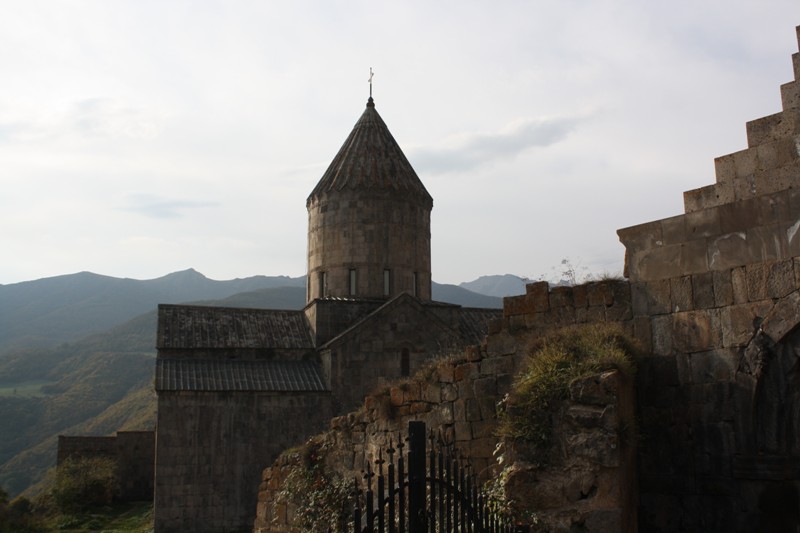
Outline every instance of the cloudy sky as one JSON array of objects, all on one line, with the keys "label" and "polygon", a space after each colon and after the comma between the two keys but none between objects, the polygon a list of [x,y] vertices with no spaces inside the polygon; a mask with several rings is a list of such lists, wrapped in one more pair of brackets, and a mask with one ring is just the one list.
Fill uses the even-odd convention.
[{"label": "cloudy sky", "polygon": [[791,55],[799,50],[794,29],[800,22],[798,0],[504,0],[500,1],[178,0],[0,0],[0,285],[86,270],[111,276],[149,279],[192,267],[213,279],[305,273],[307,214],[304,201],[365,108],[370,67],[374,68],[375,105],[435,200],[432,216],[433,280],[453,284],[493,273],[549,278],[564,257],[588,272],[620,272],[624,254],[616,229],[682,213],[682,192],[713,183],[713,158],[745,148],[745,122],[780,111],[779,85],[792,80]]}]

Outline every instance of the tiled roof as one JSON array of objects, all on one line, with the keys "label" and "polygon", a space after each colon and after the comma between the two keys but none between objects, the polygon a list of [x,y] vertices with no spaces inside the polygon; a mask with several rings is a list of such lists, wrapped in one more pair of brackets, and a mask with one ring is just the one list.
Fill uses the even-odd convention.
[{"label": "tiled roof", "polygon": [[178,359],[158,358],[156,362],[156,372],[155,387],[156,391],[251,391],[274,392],[294,392],[327,391],[319,364],[307,361],[240,360]]},{"label": "tiled roof", "polygon": [[314,198],[332,191],[353,190],[380,191],[404,194],[416,197],[430,207],[432,203],[431,197],[375,108],[372,98],[370,96],[366,109],[336,156],[308,198],[308,204]]},{"label": "tiled roof", "polygon": [[249,348],[262,349],[274,348],[293,349],[313,349],[313,343],[307,322],[302,311],[288,311],[177,305],[163,305],[159,305],[157,348],[161,349],[194,349],[198,348],[221,349]]},{"label": "tiled roof", "polygon": [[483,341],[488,332],[488,322],[493,319],[502,317],[502,309],[474,308],[460,308],[460,314],[459,329],[463,339],[468,343],[477,344]]}]

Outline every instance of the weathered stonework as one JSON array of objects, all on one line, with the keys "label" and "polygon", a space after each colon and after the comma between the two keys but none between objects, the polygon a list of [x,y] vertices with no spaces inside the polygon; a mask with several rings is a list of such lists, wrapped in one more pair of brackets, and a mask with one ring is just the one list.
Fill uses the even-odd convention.
[{"label": "weathered stonework", "polygon": [[[800,406],[786,380],[793,380],[788,356],[800,343],[792,333],[800,323],[800,272],[797,258],[800,252],[800,147],[796,80],[782,86],[783,112],[747,124],[748,149],[716,159],[716,184],[684,193],[686,214],[619,230],[618,234],[626,249],[626,272],[630,280],[636,334],[653,355],[642,362],[638,383],[638,407],[643,437],[640,455],[640,529],[648,531],[781,531],[800,526],[797,497],[800,479],[793,465],[799,463],[792,445],[776,443],[794,431],[795,422],[776,413],[796,412]],[[787,503],[775,506],[769,502],[776,499]],[[799,54],[792,56],[797,67]]]},{"label": "weathered stonework", "polygon": [[[574,287],[559,287],[549,291],[546,284],[530,284],[525,296],[505,298],[504,318],[494,321],[483,344],[468,347],[461,353],[426,367],[414,378],[388,384],[384,389],[368,396],[359,410],[332,420],[329,431],[319,437],[320,448],[330,450],[322,459],[328,469],[338,472],[346,479],[360,477],[368,462],[377,459],[379,451],[403,434],[410,420],[423,420],[427,427],[441,434],[469,459],[483,483],[496,475],[500,468],[496,461],[498,404],[511,389],[515,376],[526,366],[527,348],[533,340],[560,328],[594,322],[615,322],[625,331],[633,333],[630,292],[625,281],[605,281]],[[539,472],[563,494],[549,511],[559,518],[551,523],[588,524],[590,531],[634,531],[636,521],[635,486],[635,443],[622,447],[618,438],[630,427],[634,409],[630,383],[622,386],[617,375],[606,375],[573,383],[573,403],[563,409],[557,431],[561,434],[560,445],[576,452],[565,459],[571,466],[565,473]],[[254,533],[289,532],[293,509],[278,502],[276,496],[289,472],[297,466],[298,457],[289,455],[280,459],[262,474]],[[514,454],[520,461],[511,486],[512,491],[530,472],[517,449],[509,451],[509,461]],[[531,497],[543,487],[527,480],[521,493]],[[588,484],[586,496],[577,493],[585,480]],[[526,323],[545,324],[540,327],[528,327]],[[629,317],[621,322],[612,319]]]}]

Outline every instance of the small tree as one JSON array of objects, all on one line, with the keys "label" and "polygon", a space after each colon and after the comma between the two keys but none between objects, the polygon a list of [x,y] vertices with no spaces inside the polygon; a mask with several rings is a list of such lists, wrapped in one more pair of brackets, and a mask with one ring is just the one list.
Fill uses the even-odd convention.
[{"label": "small tree", "polygon": [[64,513],[70,513],[94,506],[107,505],[113,501],[117,486],[116,467],[116,462],[108,458],[95,457],[78,459],[68,458],[57,467],[56,479],[52,491],[54,502]]}]

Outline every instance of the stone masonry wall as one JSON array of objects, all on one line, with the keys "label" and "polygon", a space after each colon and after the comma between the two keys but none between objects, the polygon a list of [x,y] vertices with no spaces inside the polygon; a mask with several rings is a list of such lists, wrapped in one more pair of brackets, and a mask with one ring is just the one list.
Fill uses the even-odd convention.
[{"label": "stone masonry wall", "polygon": [[256,503],[256,491],[263,468],[273,462],[281,450],[298,444],[310,433],[321,430],[331,418],[329,393],[310,393],[192,392],[160,392],[159,398],[154,518],[155,530],[162,533],[191,531],[196,532],[241,531],[249,530],[253,522]]},{"label": "stone masonry wall", "polygon": [[794,413],[800,409],[800,399],[793,392],[796,379],[793,368],[798,340],[791,332],[800,322],[800,73],[800,53],[793,54],[795,80],[781,86],[783,111],[747,124],[748,148],[716,159],[716,184],[684,193],[685,214],[617,231],[626,249],[626,272],[630,280],[634,332],[652,355],[641,362],[638,380],[638,402],[643,434],[640,451],[641,529],[649,531],[788,531],[800,526],[800,479],[796,472],[800,459],[793,447],[778,444],[795,430]]},{"label": "stone masonry wall", "polygon": [[[630,317],[630,292],[625,281],[608,281],[570,288],[547,289],[547,283],[530,284],[526,295],[505,299],[504,318],[493,321],[490,326],[490,333],[482,345],[467,348],[462,355],[439,361],[422,370],[415,378],[398,382],[368,396],[360,410],[332,420],[330,431],[323,435],[324,448],[332,450],[323,459],[328,467],[341,473],[347,479],[360,475],[367,461],[376,460],[379,449],[384,448],[400,434],[405,434],[409,420],[423,420],[430,429],[439,432],[470,460],[483,482],[498,471],[494,455],[498,442],[495,432],[497,425],[497,404],[511,388],[515,376],[522,368],[526,360],[525,346],[534,338],[563,326]],[[264,471],[258,498],[257,514],[253,531],[259,533],[288,531],[292,510],[276,503],[276,496],[285,477],[299,459],[289,453]],[[604,508],[626,507],[625,513],[631,513],[630,506],[621,495],[608,499],[612,491],[605,490]],[[631,322],[620,322],[623,328],[632,331]],[[614,466],[620,477],[624,475],[619,467]],[[587,513],[589,504],[580,510]]]}]

